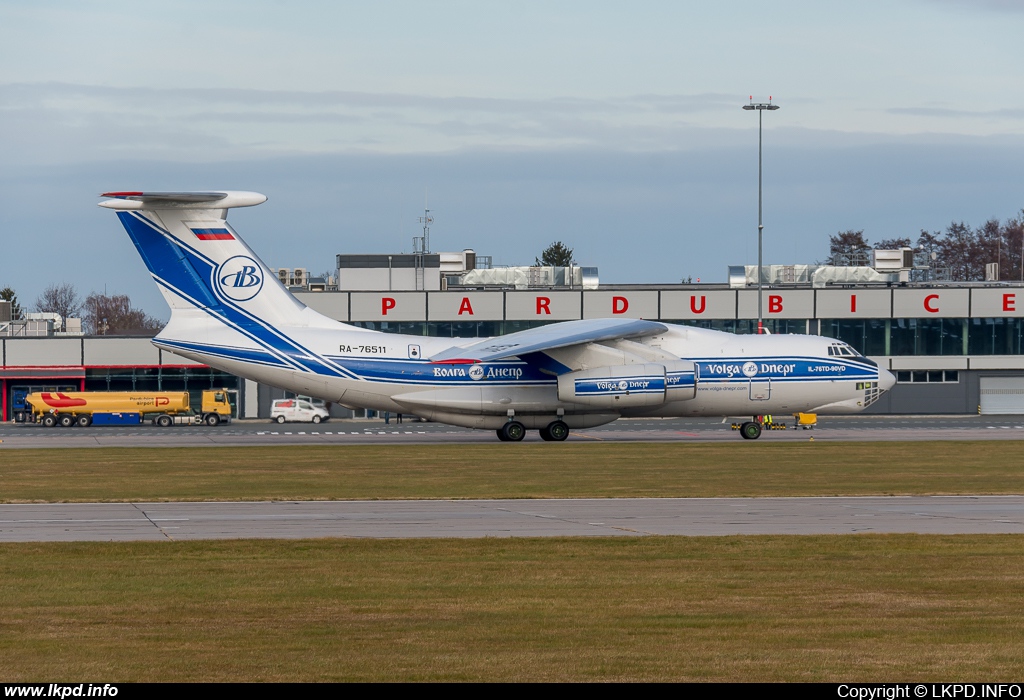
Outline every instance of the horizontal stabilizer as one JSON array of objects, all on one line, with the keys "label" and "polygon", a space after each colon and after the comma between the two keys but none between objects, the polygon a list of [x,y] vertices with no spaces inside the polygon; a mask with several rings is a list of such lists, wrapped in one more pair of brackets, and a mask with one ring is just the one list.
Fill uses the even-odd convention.
[{"label": "horizontal stabilizer", "polygon": [[450,348],[431,358],[432,362],[485,362],[585,343],[590,343],[622,338],[628,338],[655,335],[667,332],[667,327],[661,323],[639,319],[585,319],[554,324],[517,332],[462,347]]},{"label": "horizontal stabilizer", "polygon": [[258,205],[266,201],[267,197],[261,193],[241,191],[207,192],[152,192],[131,191],[127,192],[107,192],[100,196],[113,198],[102,202],[98,205],[106,208],[125,211],[132,210],[201,209],[225,209]]}]

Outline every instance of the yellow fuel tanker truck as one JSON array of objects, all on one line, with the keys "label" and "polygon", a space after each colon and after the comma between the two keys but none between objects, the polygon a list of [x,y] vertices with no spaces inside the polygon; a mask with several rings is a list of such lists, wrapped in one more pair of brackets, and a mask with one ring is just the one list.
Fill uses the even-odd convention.
[{"label": "yellow fuel tanker truck", "polygon": [[203,391],[201,411],[192,411],[188,392],[40,392],[27,395],[24,400],[32,407],[33,420],[49,427],[58,426],[123,425],[149,422],[164,427],[179,424],[201,424],[215,426],[222,422],[231,422],[231,409],[227,390],[220,389]]}]

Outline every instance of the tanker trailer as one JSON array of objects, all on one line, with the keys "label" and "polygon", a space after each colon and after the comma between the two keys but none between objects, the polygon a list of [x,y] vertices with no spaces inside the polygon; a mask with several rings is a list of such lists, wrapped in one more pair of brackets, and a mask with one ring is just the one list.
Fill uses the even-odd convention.
[{"label": "tanker trailer", "polygon": [[32,408],[33,420],[49,427],[59,425],[63,427],[79,426],[87,427],[93,424],[122,425],[149,422],[163,427],[178,424],[205,424],[211,426],[230,421],[231,409],[226,390],[203,391],[201,411],[193,411],[190,406],[189,394],[184,392],[43,392],[30,394],[24,399]]}]

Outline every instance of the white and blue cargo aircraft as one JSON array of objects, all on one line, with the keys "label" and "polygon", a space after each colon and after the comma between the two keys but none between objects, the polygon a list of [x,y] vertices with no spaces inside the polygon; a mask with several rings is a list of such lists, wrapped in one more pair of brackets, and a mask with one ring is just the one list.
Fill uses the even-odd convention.
[{"label": "white and blue cargo aircraft", "polygon": [[861,411],[894,385],[895,377],[844,343],[824,337],[799,335],[740,335],[637,319],[599,319],[562,322],[488,339],[450,339],[382,333],[347,325],[314,312],[292,296],[226,221],[228,209],[262,204],[267,197],[251,191],[172,193],[110,192],[100,206],[115,210],[172,310],[169,324],[152,340],[157,346],[236,375],[347,406],[408,413],[447,424],[493,430],[502,441],[521,441],[528,429],[537,429],[544,440],[564,441],[571,430],[596,426],[629,416],[755,416],[740,427],[742,438],[757,439],[763,428],[756,416],[775,413],[849,413]]}]

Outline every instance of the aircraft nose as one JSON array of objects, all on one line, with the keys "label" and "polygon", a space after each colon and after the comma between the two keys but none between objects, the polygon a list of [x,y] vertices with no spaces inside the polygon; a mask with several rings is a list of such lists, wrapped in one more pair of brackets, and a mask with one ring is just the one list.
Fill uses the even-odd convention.
[{"label": "aircraft nose", "polygon": [[879,369],[879,386],[882,391],[888,391],[896,384],[896,377],[892,372],[883,369]]}]

